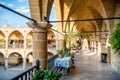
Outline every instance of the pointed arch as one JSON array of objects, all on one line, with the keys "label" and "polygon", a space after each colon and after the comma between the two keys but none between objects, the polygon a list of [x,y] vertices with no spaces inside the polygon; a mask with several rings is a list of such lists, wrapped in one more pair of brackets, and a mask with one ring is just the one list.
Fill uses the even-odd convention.
[{"label": "pointed arch", "polygon": [[9,46],[7,47],[12,48],[23,48],[24,46],[23,47],[24,42],[24,38],[21,32],[17,30],[15,30],[11,32],[8,38],[8,40]]},{"label": "pointed arch", "polygon": [[4,63],[4,54],[0,52],[0,65],[2,65],[3,67]]},{"label": "pointed arch", "polygon": [[17,66],[22,64],[23,62],[23,58],[21,54],[16,52],[14,52],[8,55],[8,63],[9,67]]}]

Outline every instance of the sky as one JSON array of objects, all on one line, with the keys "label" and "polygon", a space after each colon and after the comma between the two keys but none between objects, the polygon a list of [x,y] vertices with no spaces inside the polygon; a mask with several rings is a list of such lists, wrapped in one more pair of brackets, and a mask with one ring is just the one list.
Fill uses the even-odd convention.
[{"label": "sky", "polygon": [[[16,14],[5,9],[1,7],[0,8],[0,27],[1,27],[5,24],[7,24],[11,26],[12,27],[19,26],[24,27],[28,26],[26,24],[27,21],[28,23],[28,20]],[[29,17],[31,17],[30,14],[29,4],[28,0],[0,0],[0,3],[12,9],[25,15]],[[56,20],[55,11],[54,5],[51,11],[50,20]],[[57,24],[52,24],[55,25]]]}]

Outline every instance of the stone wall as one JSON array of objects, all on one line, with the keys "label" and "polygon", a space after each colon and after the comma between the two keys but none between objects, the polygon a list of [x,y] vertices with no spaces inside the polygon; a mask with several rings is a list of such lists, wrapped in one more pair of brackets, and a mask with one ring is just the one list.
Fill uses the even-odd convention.
[{"label": "stone wall", "polygon": [[[112,50],[111,53],[111,65],[116,71],[120,72],[120,55],[115,54]],[[116,5],[114,16],[120,16],[120,2],[118,1]],[[119,20],[115,20],[114,23],[117,23],[118,21]],[[112,30],[113,30],[113,29],[112,28]]]},{"label": "stone wall", "polygon": [[120,72],[120,55],[118,55],[112,52],[111,57],[111,65],[116,71]]}]

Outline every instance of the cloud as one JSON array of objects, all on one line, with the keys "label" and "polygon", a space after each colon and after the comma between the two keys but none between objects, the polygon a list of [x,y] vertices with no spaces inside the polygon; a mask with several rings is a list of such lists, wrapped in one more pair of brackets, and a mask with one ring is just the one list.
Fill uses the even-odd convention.
[{"label": "cloud", "polygon": [[18,0],[18,2],[24,2],[24,0]]},{"label": "cloud", "polygon": [[24,6],[20,7],[16,9],[15,10],[21,13],[25,13],[29,12],[29,8],[28,10],[27,6]]},{"label": "cloud", "polygon": [[0,1],[0,3],[9,7],[13,7],[13,4],[5,3],[7,2]]},{"label": "cloud", "polygon": [[6,5],[6,3],[2,1],[0,1],[1,4]]},{"label": "cloud", "polygon": [[50,18],[51,21],[56,21],[56,19],[54,18]]},{"label": "cloud", "polygon": [[55,7],[54,3],[53,6],[54,7]]},{"label": "cloud", "polygon": [[0,9],[1,10],[2,10],[1,6]]},{"label": "cloud", "polygon": [[13,4],[6,4],[10,7],[13,7]]}]

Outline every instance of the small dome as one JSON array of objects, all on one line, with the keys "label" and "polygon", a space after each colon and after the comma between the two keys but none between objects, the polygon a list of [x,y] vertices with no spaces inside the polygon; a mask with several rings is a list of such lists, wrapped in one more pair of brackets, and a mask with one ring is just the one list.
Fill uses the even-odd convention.
[{"label": "small dome", "polygon": [[7,24],[6,24],[2,26],[4,27],[2,28],[9,28],[11,26]]}]

